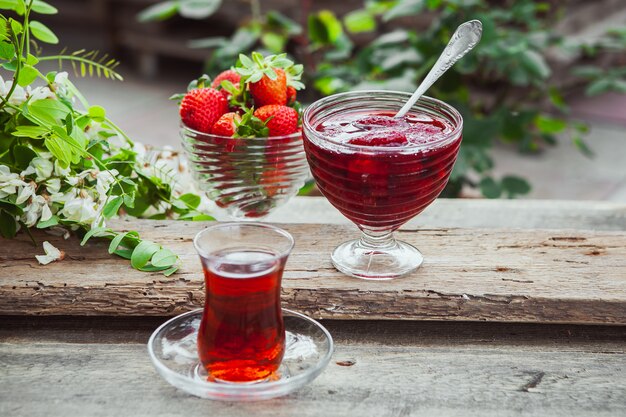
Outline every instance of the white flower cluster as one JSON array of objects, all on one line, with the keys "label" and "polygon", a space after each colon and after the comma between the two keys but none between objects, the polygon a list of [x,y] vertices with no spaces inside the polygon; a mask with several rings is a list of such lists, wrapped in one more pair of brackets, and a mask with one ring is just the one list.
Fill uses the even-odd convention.
[{"label": "white flower cluster", "polygon": [[[51,90],[48,86],[41,86],[33,88],[30,85],[25,88],[17,85],[8,102],[15,106],[19,106],[28,100],[31,102],[49,98],[56,98],[55,92]],[[52,83],[52,89],[59,92],[65,92],[66,88],[66,82],[68,78],[67,72],[59,72],[55,77],[54,83]],[[8,79],[6,82],[0,74],[0,96],[5,97],[7,96],[12,87],[13,81]],[[8,107],[3,110],[10,114],[14,113],[15,109]]]},{"label": "white flower cluster", "polygon": [[[70,170],[61,168],[57,161],[51,162],[52,154],[42,152],[30,162],[29,166],[19,174],[11,172],[8,166],[0,165],[0,198],[16,195],[16,204],[22,206],[24,211],[19,220],[29,227],[36,225],[40,221],[48,221],[55,214],[63,219],[95,227],[103,225],[102,210],[107,200],[107,195],[118,174],[118,170],[100,171],[96,169],[86,170],[74,175],[70,175]],[[64,192],[60,192],[63,182],[73,186]]]}]

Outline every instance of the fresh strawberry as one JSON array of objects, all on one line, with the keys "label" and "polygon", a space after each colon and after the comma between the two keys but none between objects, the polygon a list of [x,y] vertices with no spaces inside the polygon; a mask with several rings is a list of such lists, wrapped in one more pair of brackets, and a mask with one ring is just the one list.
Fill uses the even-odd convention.
[{"label": "fresh strawberry", "polygon": [[293,86],[289,85],[288,87],[287,85],[287,104],[290,105],[295,103],[296,101],[297,91]]},{"label": "fresh strawberry", "polygon": [[287,85],[285,71],[279,68],[271,69],[271,71],[274,71],[274,80],[267,75],[264,75],[258,82],[250,83],[249,88],[255,104],[257,108],[267,105],[275,104],[284,105],[287,103]]},{"label": "fresh strawberry", "polygon": [[235,71],[231,69],[224,71],[217,75],[211,84],[211,88],[219,89],[222,81],[226,80],[230,81],[234,85],[238,85],[240,81],[241,76]]},{"label": "fresh strawberry", "polygon": [[267,127],[269,130],[269,136],[282,136],[294,133],[298,130],[298,114],[295,109],[282,105],[273,104],[261,107],[254,111],[254,116],[265,122]]},{"label": "fresh strawberry", "polygon": [[229,112],[222,115],[215,123],[212,128],[211,133],[215,135],[232,137],[236,134],[237,125],[241,120],[241,116],[238,114],[233,112]]},{"label": "fresh strawberry", "polygon": [[241,77],[236,71],[232,70],[226,70],[217,75],[211,84],[211,87],[216,89],[220,91],[224,95],[227,100],[234,94],[221,86],[222,81],[227,81],[231,83],[233,87],[228,87],[229,89],[233,88],[238,89]]},{"label": "fresh strawberry", "polygon": [[298,89],[305,87],[300,81],[302,73],[303,65],[296,65],[290,60],[286,58],[286,54],[272,55],[265,57],[254,51],[250,58],[242,54],[239,57],[240,65],[234,69],[241,75],[241,80],[247,85],[252,96],[256,108],[271,104],[286,105],[288,98],[287,90],[288,86]]},{"label": "fresh strawberry", "polygon": [[212,88],[202,88],[189,91],[182,100],[180,107],[180,116],[184,124],[188,127],[204,133],[210,133],[212,128],[215,123],[224,113],[228,112],[228,103],[225,97],[218,91]]}]

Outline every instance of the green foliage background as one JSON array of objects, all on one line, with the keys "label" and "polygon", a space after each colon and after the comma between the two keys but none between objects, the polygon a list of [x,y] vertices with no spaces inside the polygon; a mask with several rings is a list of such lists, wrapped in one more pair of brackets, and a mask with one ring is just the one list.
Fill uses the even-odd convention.
[{"label": "green foliage background", "polygon": [[[212,50],[206,65],[209,73],[214,74],[230,66],[240,53],[256,49],[268,53],[288,52],[305,65],[307,85],[313,86],[319,95],[307,98],[312,100],[320,96],[355,89],[383,89],[412,91],[428,71],[459,24],[470,19],[481,19],[484,29],[482,40],[476,49],[458,63],[429,90],[428,94],[453,104],[464,116],[464,137],[458,161],[443,196],[459,196],[464,186],[477,187],[486,198],[513,197],[530,192],[530,184],[522,178],[511,176],[496,179],[491,174],[494,164],[491,149],[497,141],[516,145],[521,152],[535,152],[556,143],[556,135],[567,135],[582,153],[592,157],[592,151],[583,140],[588,129],[585,124],[568,120],[567,92],[582,85],[590,96],[609,91],[626,92],[626,28],[617,29],[592,44],[574,45],[551,30],[566,10],[552,2],[527,0],[505,1],[469,0],[365,0],[360,8],[340,17],[330,10],[314,11],[307,16],[305,26],[275,11],[261,12],[261,1],[243,1],[250,5],[250,12],[230,38],[216,37],[192,40],[190,46]],[[180,0],[160,3],[144,11],[139,20],[165,19],[177,13],[191,18],[206,18],[220,8],[221,0]],[[604,66],[597,66],[593,57],[603,56]],[[379,31],[380,25],[396,27],[391,31]],[[416,23],[422,23],[424,30],[415,30]],[[304,1],[299,10],[306,10]]]}]

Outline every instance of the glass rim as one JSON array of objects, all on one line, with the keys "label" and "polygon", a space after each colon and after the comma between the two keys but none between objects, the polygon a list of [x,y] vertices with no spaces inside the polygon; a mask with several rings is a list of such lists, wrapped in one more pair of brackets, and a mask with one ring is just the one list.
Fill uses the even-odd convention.
[{"label": "glass rim", "polygon": [[180,124],[180,128],[185,132],[189,132],[197,136],[208,136],[226,140],[239,141],[237,140],[254,141],[266,141],[270,140],[293,139],[297,138],[302,135],[302,129],[289,135],[276,136],[260,137],[241,138],[237,138],[229,136],[215,135],[216,134],[202,132],[191,128],[187,126],[181,121]]},{"label": "glass rim", "polygon": [[268,224],[256,222],[220,222],[209,226],[203,229],[196,234],[193,239],[193,245],[198,255],[205,259],[214,260],[218,258],[218,257],[208,253],[200,247],[199,238],[206,233],[235,226],[241,228],[258,229],[270,230],[284,237],[288,240],[288,247],[274,255],[274,259],[280,259],[289,256],[295,245],[295,240],[291,234],[282,228]]},{"label": "glass rim", "polygon": [[[303,113],[302,120],[303,131],[305,130],[317,138],[333,144],[358,151],[382,153],[394,153],[405,150],[427,150],[443,143],[447,143],[451,139],[460,135],[463,127],[463,119],[459,111],[451,105],[441,100],[423,95],[414,105],[409,111],[417,109],[420,104],[433,104],[448,111],[454,120],[455,124],[452,131],[444,135],[436,141],[414,146],[376,146],[360,145],[343,142],[327,136],[322,133],[317,131],[309,122],[309,117],[312,112],[323,106],[338,100],[354,97],[363,96],[367,97],[373,94],[382,94],[399,97],[409,98],[412,94],[407,92],[391,90],[359,90],[334,94],[318,100],[306,107]],[[439,109],[435,109],[439,113]]]}]

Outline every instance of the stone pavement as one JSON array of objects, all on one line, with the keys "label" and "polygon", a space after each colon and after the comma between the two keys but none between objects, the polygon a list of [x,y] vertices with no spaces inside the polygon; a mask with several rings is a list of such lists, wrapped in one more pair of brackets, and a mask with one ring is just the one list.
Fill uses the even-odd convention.
[{"label": "stone pavement", "polygon": [[[517,174],[532,182],[533,190],[526,198],[536,199],[585,200],[605,200],[626,202],[626,95],[610,95],[591,99],[581,98],[572,103],[573,116],[589,122],[592,126],[587,142],[596,154],[594,158],[584,157],[564,136],[558,145],[547,149],[538,155],[521,155],[514,149],[500,144],[493,150],[496,163],[495,175]],[[74,79],[91,103],[106,107],[109,116],[135,140],[154,145],[179,147],[178,125],[179,121],[176,104],[168,99],[172,94],[184,91],[188,82],[193,76],[188,69],[181,71],[168,71],[169,75],[150,81],[139,79],[129,71],[121,70],[126,79],[122,82],[93,79]]]}]

